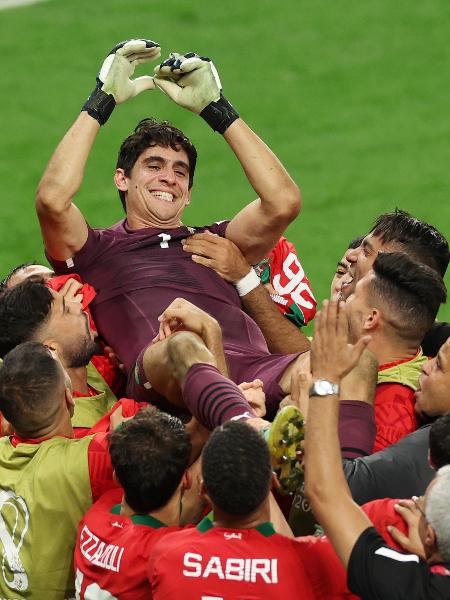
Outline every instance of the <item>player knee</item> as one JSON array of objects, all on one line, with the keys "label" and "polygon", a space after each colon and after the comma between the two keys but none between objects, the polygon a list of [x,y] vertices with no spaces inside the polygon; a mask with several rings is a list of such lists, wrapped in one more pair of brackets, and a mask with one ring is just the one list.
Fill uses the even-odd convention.
[{"label": "player knee", "polygon": [[167,348],[170,367],[175,378],[180,381],[184,378],[189,368],[195,364],[204,363],[216,366],[216,362],[214,356],[208,349],[201,338],[192,332],[182,331],[174,334],[170,336],[167,341]]}]

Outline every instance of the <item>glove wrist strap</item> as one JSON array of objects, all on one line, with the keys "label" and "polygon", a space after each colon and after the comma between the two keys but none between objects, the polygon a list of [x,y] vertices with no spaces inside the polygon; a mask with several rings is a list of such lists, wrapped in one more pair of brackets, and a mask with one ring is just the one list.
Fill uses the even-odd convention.
[{"label": "glove wrist strap", "polygon": [[239,115],[234,108],[221,94],[218,101],[214,101],[209,104],[200,112],[200,116],[208,123],[213,130],[223,134],[234,121],[239,118]]},{"label": "glove wrist strap", "polygon": [[82,111],[86,111],[92,117],[98,121],[100,125],[105,124],[116,106],[116,102],[113,95],[105,93],[100,88],[95,88],[82,107]]}]

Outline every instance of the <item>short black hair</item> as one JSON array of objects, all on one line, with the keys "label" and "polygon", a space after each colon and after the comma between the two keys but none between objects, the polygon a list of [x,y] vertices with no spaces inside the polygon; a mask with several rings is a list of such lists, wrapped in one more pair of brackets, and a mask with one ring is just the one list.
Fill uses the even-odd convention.
[{"label": "short black hair", "polygon": [[[197,152],[194,145],[184,134],[181,130],[173,126],[167,121],[159,121],[150,117],[140,121],[132,134],[127,137],[122,143],[119,152],[116,167],[124,170],[125,175],[129,177],[134,166],[140,155],[148,148],[156,146],[169,147],[177,151],[181,148],[186,152],[189,163],[189,189],[192,188],[197,158]],[[126,210],[125,192],[119,190],[119,194],[124,210]]]},{"label": "short black hair", "polygon": [[26,341],[32,340],[34,334],[49,318],[53,300],[52,292],[43,283],[32,281],[25,281],[18,285],[6,290],[0,298],[0,357],[4,356],[16,346]]},{"label": "short black hair", "polygon": [[126,422],[110,435],[110,450],[111,460],[117,477],[124,490],[126,503],[137,513],[144,514],[162,507],[168,502],[176,490],[188,465],[191,451],[190,437],[179,419],[152,407],[141,410],[134,418]]},{"label": "short black hair", "polygon": [[401,246],[402,250],[417,261],[428,265],[444,277],[450,258],[450,254],[448,242],[444,236],[433,226],[412,216],[403,210],[395,209],[395,211],[381,215],[377,218],[371,232],[375,236],[380,238],[383,243],[393,242]]},{"label": "short black hair", "polygon": [[268,495],[270,489],[272,473],[269,449],[263,437],[254,429],[246,423],[231,421],[220,427],[215,429],[204,448],[202,459],[202,471],[205,488],[213,504],[229,515],[238,516],[248,515],[258,508]]},{"label": "short black hair", "polygon": [[374,262],[373,269],[375,276],[371,281],[368,289],[375,306],[378,299],[390,308],[385,313],[392,316],[388,321],[399,337],[419,345],[425,333],[432,325],[435,319],[441,303],[445,302],[447,293],[442,277],[433,269],[425,264],[417,262],[403,252],[380,252]]},{"label": "short black hair", "polygon": [[429,442],[430,460],[434,469],[438,470],[440,468],[446,465],[450,464],[450,411],[436,420],[431,427],[429,437]]},{"label": "short black hair", "polygon": [[27,342],[17,346],[6,355],[0,369],[0,410],[11,424],[16,432],[27,437],[32,437],[44,427],[50,424],[59,406],[58,397],[63,391],[66,382],[64,372],[59,362],[53,358],[49,351],[43,344],[36,342]]}]

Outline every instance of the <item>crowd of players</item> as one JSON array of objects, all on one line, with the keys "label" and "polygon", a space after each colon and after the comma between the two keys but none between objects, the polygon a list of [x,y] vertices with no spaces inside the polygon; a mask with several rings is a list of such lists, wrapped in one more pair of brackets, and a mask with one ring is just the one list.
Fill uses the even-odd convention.
[{"label": "crowd of players", "polygon": [[[314,295],[294,247],[282,234],[301,209],[300,191],[276,156],[247,125],[223,95],[219,77],[211,60],[194,54],[172,54],[155,69],[154,75],[131,79],[136,66],[160,57],[159,44],[148,39],[118,43],[103,63],[94,90],[55,151],[39,184],[36,206],[50,268],[34,263],[20,265],[4,278],[0,291],[0,514],[0,599],[49,599],[122,600],[187,598],[193,600],[395,598],[450,598],[450,344],[448,323],[434,323],[439,307],[447,299],[443,279],[450,257],[448,242],[437,229],[400,210],[380,215],[367,235],[352,241],[338,265],[329,296],[317,314]],[[201,116],[228,143],[258,197],[230,220],[199,227],[184,226],[181,219],[191,197],[197,152],[185,134],[168,123],[145,118],[121,145],[114,177],[126,217],[111,227],[93,230],[72,200],[79,190],[92,144],[117,105],[149,89],[162,92],[180,106]],[[308,340],[301,328],[314,318],[314,337]]]}]

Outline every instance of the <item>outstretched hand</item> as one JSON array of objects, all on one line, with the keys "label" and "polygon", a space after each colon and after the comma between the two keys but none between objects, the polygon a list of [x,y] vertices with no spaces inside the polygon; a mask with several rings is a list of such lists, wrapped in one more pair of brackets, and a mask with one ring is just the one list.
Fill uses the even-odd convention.
[{"label": "outstretched hand", "polygon": [[314,337],[311,346],[311,370],[313,379],[325,379],[334,383],[340,383],[343,377],[353,369],[358,362],[362,352],[370,341],[370,336],[362,336],[355,345],[348,344],[348,327],[345,303],[332,300],[324,300],[322,309],[315,317]]}]

